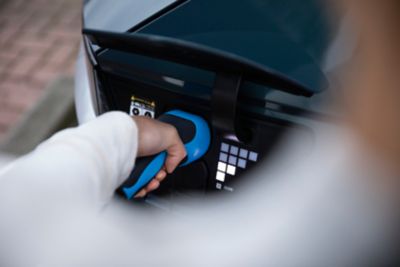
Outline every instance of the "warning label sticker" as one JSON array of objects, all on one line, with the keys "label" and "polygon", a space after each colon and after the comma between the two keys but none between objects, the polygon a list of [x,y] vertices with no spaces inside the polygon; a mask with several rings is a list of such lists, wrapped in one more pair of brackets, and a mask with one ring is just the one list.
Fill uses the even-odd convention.
[{"label": "warning label sticker", "polygon": [[153,118],[155,117],[155,111],[156,105],[154,101],[147,100],[142,98],[139,98],[135,96],[131,96],[131,103],[129,113],[129,115],[134,116],[145,116]]}]

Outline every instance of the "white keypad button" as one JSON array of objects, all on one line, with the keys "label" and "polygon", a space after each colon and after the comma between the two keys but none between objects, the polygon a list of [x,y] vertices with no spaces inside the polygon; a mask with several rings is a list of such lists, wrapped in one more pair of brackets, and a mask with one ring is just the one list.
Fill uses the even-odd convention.
[{"label": "white keypad button", "polygon": [[221,181],[219,182],[224,182],[225,180],[225,173],[218,171],[217,170],[216,180]]},{"label": "white keypad button", "polygon": [[226,172],[227,164],[222,162],[219,162],[218,165],[218,170],[222,172]]},{"label": "white keypad button", "polygon": [[227,169],[227,173],[230,175],[234,176],[236,173],[236,167],[231,165],[228,165]]}]

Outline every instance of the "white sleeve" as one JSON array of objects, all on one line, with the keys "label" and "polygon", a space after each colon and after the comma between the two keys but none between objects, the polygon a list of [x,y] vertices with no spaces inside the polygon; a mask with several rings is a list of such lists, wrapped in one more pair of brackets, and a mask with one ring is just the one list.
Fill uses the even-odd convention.
[{"label": "white sleeve", "polygon": [[83,227],[78,227],[76,233],[69,232],[73,223],[82,224],[88,215],[95,222],[95,216],[109,201],[117,188],[129,174],[133,168],[137,152],[138,132],[137,127],[132,118],[121,112],[110,112],[79,127],[65,130],[58,133],[43,143],[32,152],[12,163],[0,172],[0,266],[20,266],[37,265],[30,262],[41,262],[48,257],[48,253],[57,247],[62,250],[66,244],[59,243],[55,244],[53,239],[58,240],[68,237],[79,239],[84,233],[79,232]]},{"label": "white sleeve", "polygon": [[96,205],[101,205],[108,202],[116,188],[127,178],[134,165],[137,149],[138,131],[133,119],[123,112],[111,112],[101,116],[94,120],[79,127],[65,130],[58,133],[43,143],[34,151],[13,163],[5,170],[0,173],[0,184],[3,192],[7,188],[9,193],[14,188],[18,188],[18,193],[14,192],[15,194],[32,197],[34,193],[33,188],[38,189],[37,194],[53,192],[59,197],[75,196],[74,198],[84,199]]}]

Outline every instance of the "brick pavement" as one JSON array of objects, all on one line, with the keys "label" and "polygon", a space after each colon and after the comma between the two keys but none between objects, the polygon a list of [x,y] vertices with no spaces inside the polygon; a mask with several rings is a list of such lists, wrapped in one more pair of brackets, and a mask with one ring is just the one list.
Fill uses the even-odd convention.
[{"label": "brick pavement", "polygon": [[0,0],[0,141],[11,127],[17,123],[23,113],[33,106],[50,82],[61,75],[73,75],[76,55],[78,51],[80,36],[81,12],[81,0]]}]

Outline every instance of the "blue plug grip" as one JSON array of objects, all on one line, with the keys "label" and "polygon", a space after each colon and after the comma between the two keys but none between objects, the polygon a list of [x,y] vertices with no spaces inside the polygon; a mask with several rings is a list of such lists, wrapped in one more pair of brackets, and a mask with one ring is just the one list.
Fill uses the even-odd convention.
[{"label": "blue plug grip", "polygon": [[[169,112],[165,113],[165,115],[170,115],[187,120],[193,123],[195,127],[195,132],[194,136],[188,143],[184,144],[187,154],[187,160],[178,167],[185,166],[202,157],[207,151],[209,147],[211,140],[211,135],[210,130],[206,121],[202,118],[196,115],[191,114],[180,110],[174,110]],[[166,152],[162,152],[157,155],[151,160],[147,164],[143,169],[140,175],[135,184],[129,187],[123,187],[122,190],[125,194],[126,198],[131,199],[137,192],[148,184],[162,168],[166,159],[167,154]],[[135,177],[130,177],[127,179],[135,179]],[[135,171],[134,169],[131,175],[132,176]],[[134,167],[138,169],[138,166]]]},{"label": "blue plug grip", "polygon": [[156,156],[144,170],[141,174],[136,183],[131,187],[127,188],[127,187],[123,188],[123,191],[125,195],[128,199],[132,198],[132,197],[152,180],[161,169],[164,165],[164,163],[166,159],[167,154],[166,152],[162,152]]},{"label": "blue plug grip", "polygon": [[196,115],[192,114],[179,110],[174,110],[166,113],[166,114],[172,115],[178,117],[191,121],[195,126],[195,135],[193,139],[189,143],[185,144],[185,148],[187,153],[187,160],[179,166],[185,166],[202,157],[208,150],[211,140],[211,135],[209,127],[206,121],[202,118]]}]

